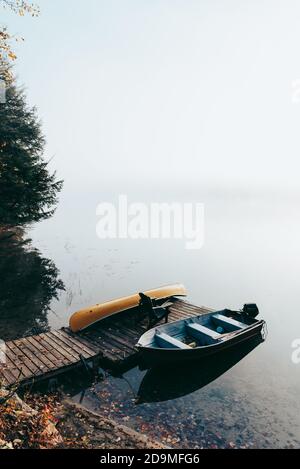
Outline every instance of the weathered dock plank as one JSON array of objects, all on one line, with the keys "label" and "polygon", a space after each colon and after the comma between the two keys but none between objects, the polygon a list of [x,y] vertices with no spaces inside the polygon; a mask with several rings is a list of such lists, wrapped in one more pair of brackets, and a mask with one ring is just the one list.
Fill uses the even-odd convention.
[{"label": "weathered dock plank", "polygon": [[[115,370],[133,366],[137,359],[137,353],[136,344],[139,338],[147,329],[147,321],[138,321],[135,315],[124,313],[104,321],[82,332],[75,334],[68,328],[63,328],[38,335],[12,341],[6,343],[6,364],[0,365],[0,381],[7,386],[31,384],[57,375],[83,365],[83,360],[87,363],[96,361],[100,365],[108,369]],[[209,308],[198,307],[181,300],[175,300],[169,308],[169,321],[171,322],[209,312]]]}]

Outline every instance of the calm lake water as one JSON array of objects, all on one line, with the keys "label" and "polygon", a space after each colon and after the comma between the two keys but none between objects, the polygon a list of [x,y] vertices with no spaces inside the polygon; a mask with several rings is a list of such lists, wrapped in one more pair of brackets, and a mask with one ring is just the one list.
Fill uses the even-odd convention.
[{"label": "calm lake water", "polygon": [[[214,308],[239,308],[246,302],[256,302],[268,326],[269,333],[266,343],[252,344],[235,354],[207,363],[202,363],[190,370],[172,370],[167,375],[134,369],[119,378],[107,376],[95,386],[89,388],[79,381],[70,390],[74,398],[90,408],[101,411],[118,421],[179,447],[300,447],[300,366],[292,363],[292,342],[300,336],[300,221],[299,212],[300,194],[240,188],[176,188],[134,186],[112,194],[111,188],[74,188],[66,186],[57,211],[52,219],[33,227],[28,234],[36,251],[32,252],[2,253],[1,261],[2,277],[0,332],[3,339],[14,338],[37,331],[66,326],[70,315],[82,307],[150,288],[179,281],[187,285],[190,301]],[[96,235],[96,205],[105,201],[117,203],[119,192],[127,194],[130,202],[199,202],[205,204],[205,245],[200,251],[187,251],[183,240],[99,240]],[[61,289],[60,279],[64,283],[65,291]]]}]

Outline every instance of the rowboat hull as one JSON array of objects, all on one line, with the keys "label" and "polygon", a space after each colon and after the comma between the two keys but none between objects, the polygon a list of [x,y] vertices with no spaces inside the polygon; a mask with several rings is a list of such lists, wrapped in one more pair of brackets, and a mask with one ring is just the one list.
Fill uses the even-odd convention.
[{"label": "rowboat hull", "polygon": [[196,373],[195,373],[195,362],[170,365],[150,368],[146,373],[139,387],[136,403],[140,404],[173,400],[188,395],[206,386],[228,371],[243,359],[263,342],[262,338],[258,336],[253,338],[250,338],[237,346],[232,346],[227,349],[222,351],[222,359],[216,354],[206,357],[202,360],[197,361]]},{"label": "rowboat hull", "polygon": [[[204,358],[218,354],[226,350],[236,347],[240,344],[244,343],[252,338],[261,336],[265,325],[265,321],[262,320],[258,321],[252,321],[255,322],[244,329],[229,336],[227,340],[217,342],[213,344],[199,347],[186,349],[166,348],[162,348],[146,345],[149,336],[150,336],[161,329],[164,331],[168,330],[165,325],[156,328],[143,335],[137,345],[140,355],[140,361],[145,368],[150,368],[158,366],[181,364],[185,362],[192,362],[199,361]],[[172,323],[172,327],[176,326],[176,322]],[[215,313],[210,313],[206,316],[210,316]],[[183,322],[178,320],[178,324]]]}]

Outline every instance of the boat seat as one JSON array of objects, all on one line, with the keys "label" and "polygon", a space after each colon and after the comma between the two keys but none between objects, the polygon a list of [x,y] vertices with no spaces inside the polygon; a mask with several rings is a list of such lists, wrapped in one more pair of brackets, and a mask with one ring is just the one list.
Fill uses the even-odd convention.
[{"label": "boat seat", "polygon": [[210,345],[215,343],[221,338],[221,334],[218,333],[204,326],[194,322],[190,322],[192,323],[186,323],[187,331],[189,335],[198,340],[201,342],[201,345]]},{"label": "boat seat", "polygon": [[166,307],[166,303],[161,306],[156,306],[156,300],[151,298],[143,293],[139,293],[140,298],[139,305],[139,309],[142,314],[138,316],[143,317],[143,313],[146,313],[148,317],[148,329],[151,329],[162,320],[165,319],[166,324],[168,322],[169,310],[168,311],[169,303]]},{"label": "boat seat", "polygon": [[219,326],[224,327],[227,332],[230,332],[245,328],[246,326],[247,325],[231,318],[225,316],[221,314],[216,314],[212,316],[212,319],[215,324]]},{"label": "boat seat", "polygon": [[177,339],[165,333],[161,332],[157,332],[155,336],[156,343],[162,348],[183,349],[191,349],[191,347]]}]

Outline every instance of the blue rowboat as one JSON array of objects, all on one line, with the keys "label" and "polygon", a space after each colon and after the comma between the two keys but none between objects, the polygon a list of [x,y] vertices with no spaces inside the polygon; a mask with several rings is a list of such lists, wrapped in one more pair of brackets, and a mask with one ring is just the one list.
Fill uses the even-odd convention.
[{"label": "blue rowboat", "polygon": [[153,328],[142,335],[137,344],[143,364],[150,367],[166,364],[173,364],[179,362],[187,362],[201,359],[201,358],[220,353],[225,350],[243,343],[247,340],[256,336],[261,336],[265,333],[266,325],[265,320],[257,320],[258,310],[256,305],[245,305],[243,311],[233,311],[226,309],[215,312],[211,312],[187,319],[161,325]]}]

